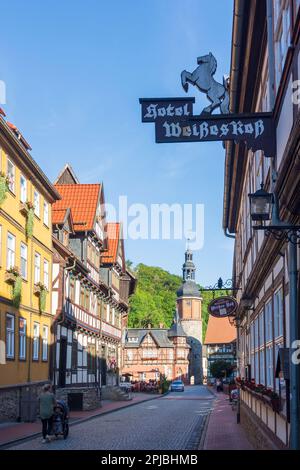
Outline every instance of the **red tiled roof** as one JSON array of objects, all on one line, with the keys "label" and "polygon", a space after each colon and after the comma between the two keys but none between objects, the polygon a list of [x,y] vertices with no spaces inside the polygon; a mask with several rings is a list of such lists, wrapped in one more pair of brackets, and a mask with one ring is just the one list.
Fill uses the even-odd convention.
[{"label": "red tiled roof", "polygon": [[63,208],[65,209],[53,209],[52,212],[52,223],[55,224],[63,224],[65,220],[67,209],[68,208]]},{"label": "red tiled roof", "polygon": [[107,250],[103,252],[102,258],[102,262],[105,263],[115,263],[117,259],[118,246],[119,242],[120,232],[120,223],[107,223],[107,233],[106,231],[108,248]]},{"label": "red tiled roof", "polygon": [[73,218],[74,230],[77,231],[92,230],[94,227],[96,212],[98,204],[101,186],[100,184],[68,184],[60,185],[56,184],[54,186],[61,196],[61,200],[56,202],[53,207],[54,210],[60,210],[67,207],[71,209]]},{"label": "red tiled roof", "polygon": [[209,317],[205,340],[204,344],[226,344],[231,343],[236,340],[237,335],[236,330],[234,326],[230,324],[228,317],[218,318],[211,315]]},{"label": "red tiled roof", "polygon": [[18,138],[22,143],[25,146],[26,150],[32,150],[31,146],[30,145],[26,140],[22,134],[17,127],[13,124],[7,121],[6,123],[9,128],[16,134]]}]

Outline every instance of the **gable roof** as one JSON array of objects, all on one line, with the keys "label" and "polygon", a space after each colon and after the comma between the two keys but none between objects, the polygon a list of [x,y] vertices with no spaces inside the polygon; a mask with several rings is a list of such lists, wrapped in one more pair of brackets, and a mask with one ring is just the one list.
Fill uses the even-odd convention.
[{"label": "gable roof", "polygon": [[67,219],[69,218],[70,226],[70,231],[74,232],[72,231],[74,230],[73,223],[72,212],[70,208],[65,208],[59,209],[53,208],[52,213],[52,224],[55,225],[61,225],[65,224]]},{"label": "gable roof", "polygon": [[106,264],[111,263],[116,263],[117,261],[118,250],[120,239],[120,223],[114,222],[108,222],[106,228],[107,245],[107,250],[103,252],[102,261],[102,263]]},{"label": "gable roof", "polygon": [[72,168],[70,164],[67,163],[59,174],[54,183],[55,184],[79,184],[79,181]]},{"label": "gable roof", "polygon": [[218,318],[211,315],[209,317],[208,323],[205,340],[204,344],[208,345],[209,344],[227,344],[231,343],[236,340],[237,334],[235,326],[231,325],[229,321],[228,317]]},{"label": "gable roof", "polygon": [[[140,347],[140,346],[147,334],[151,334],[151,335],[159,347],[164,348],[174,348],[173,342],[169,339],[168,334],[169,330],[165,329],[140,329],[128,329],[126,335],[125,344],[126,348],[136,348]],[[137,338],[137,343],[130,343],[127,338],[133,338]]]},{"label": "gable roof", "polygon": [[101,184],[55,184],[54,186],[61,196],[61,200],[56,202],[53,206],[54,210],[60,210],[69,207],[72,212],[74,228],[75,231],[86,231],[93,230],[94,228],[96,213],[99,202],[101,188]]}]

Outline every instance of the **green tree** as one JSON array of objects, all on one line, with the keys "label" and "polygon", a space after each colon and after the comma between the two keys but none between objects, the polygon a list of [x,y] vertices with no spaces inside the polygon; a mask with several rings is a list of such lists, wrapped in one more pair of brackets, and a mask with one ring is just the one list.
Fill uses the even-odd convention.
[{"label": "green tree", "polygon": [[233,370],[233,366],[229,362],[222,360],[218,360],[211,363],[210,363],[209,367],[212,377],[217,378],[222,378],[227,377],[231,374]]},{"label": "green tree", "polygon": [[[147,327],[149,323],[153,327],[158,328],[161,322],[167,329],[171,326],[176,306],[177,292],[182,283],[182,277],[174,275],[158,267],[153,267],[140,264],[134,268],[132,262],[127,261],[127,267],[132,270],[137,278],[137,288],[135,294],[131,297],[130,302],[131,309],[129,315],[128,326],[132,328],[140,328]],[[202,292],[203,299],[202,308],[203,336],[204,341],[208,320],[208,314],[207,307],[213,296],[213,292]]]}]

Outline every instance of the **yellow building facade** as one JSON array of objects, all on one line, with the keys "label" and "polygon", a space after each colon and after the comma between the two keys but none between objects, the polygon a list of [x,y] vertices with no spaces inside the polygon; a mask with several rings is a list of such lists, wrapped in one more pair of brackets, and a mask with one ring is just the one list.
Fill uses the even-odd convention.
[{"label": "yellow building facade", "polygon": [[51,345],[53,341],[51,329],[53,317],[51,313],[52,234],[51,229],[51,204],[60,197],[55,189],[29,154],[28,145],[15,127],[10,125],[0,116],[0,174],[1,182],[0,205],[0,393],[9,388],[38,383],[49,379],[49,370]]}]

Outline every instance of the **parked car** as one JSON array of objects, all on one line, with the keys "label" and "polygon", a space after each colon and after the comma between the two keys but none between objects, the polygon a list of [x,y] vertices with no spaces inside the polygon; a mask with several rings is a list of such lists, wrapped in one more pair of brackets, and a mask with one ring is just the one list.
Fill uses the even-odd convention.
[{"label": "parked car", "polygon": [[180,392],[184,392],[184,383],[180,380],[176,380],[171,383],[170,390],[176,392],[176,391]]}]

